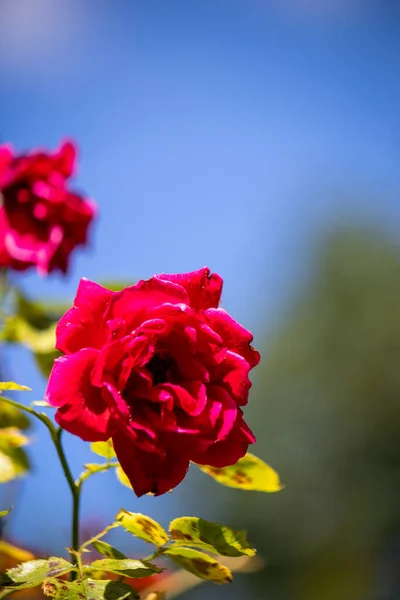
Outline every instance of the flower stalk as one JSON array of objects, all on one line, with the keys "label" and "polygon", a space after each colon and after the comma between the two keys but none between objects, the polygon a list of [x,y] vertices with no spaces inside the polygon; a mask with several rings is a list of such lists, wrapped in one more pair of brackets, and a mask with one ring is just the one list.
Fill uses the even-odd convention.
[{"label": "flower stalk", "polygon": [[[79,567],[79,561],[78,557],[79,547],[79,524],[80,502],[81,482],[75,482],[72,475],[65,453],[62,443],[62,429],[56,427],[49,417],[44,413],[39,413],[32,408],[19,403],[10,399],[2,397],[2,400],[13,406],[30,414],[38,419],[45,425],[48,430],[60,461],[61,466],[71,492],[72,498],[72,529],[71,533],[72,543],[70,557],[71,555],[71,561],[74,566]],[[76,578],[76,571],[71,571],[71,582]]]}]

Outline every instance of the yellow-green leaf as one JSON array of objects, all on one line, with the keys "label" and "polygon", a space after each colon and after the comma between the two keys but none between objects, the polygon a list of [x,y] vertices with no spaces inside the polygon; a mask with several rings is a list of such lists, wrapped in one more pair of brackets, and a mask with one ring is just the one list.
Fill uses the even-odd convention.
[{"label": "yellow-green leaf", "polygon": [[98,571],[131,577],[134,578],[141,578],[153,575],[153,574],[162,572],[162,570],[152,564],[138,560],[126,558],[127,559],[118,559],[106,558],[104,559],[97,560],[85,566],[85,571]]},{"label": "yellow-green leaf", "polygon": [[19,428],[13,427],[2,428],[0,435],[0,449],[5,450],[16,447],[20,447],[25,445],[29,443],[29,438],[20,432]]},{"label": "yellow-green leaf", "polygon": [[29,387],[15,383],[16,382],[0,382],[0,391],[8,390],[19,391],[33,391]]},{"label": "yellow-green leaf", "polygon": [[220,555],[234,557],[245,556],[253,556],[256,552],[250,545],[247,539],[247,535],[245,531],[236,531],[228,527],[199,518],[195,517],[181,517],[174,520],[170,523],[170,535],[172,540],[179,544],[201,548]]},{"label": "yellow-green leaf", "polygon": [[271,493],[280,491],[284,487],[280,481],[279,476],[273,468],[257,457],[247,452],[246,456],[239,460],[235,465],[222,468],[218,468],[209,466],[197,465],[201,470],[211,476],[222,485],[247,490],[267,492]]},{"label": "yellow-green leaf", "polygon": [[171,546],[164,551],[164,555],[168,556],[172,561],[180,567],[190,572],[199,578],[212,581],[219,584],[232,582],[232,575],[230,570],[210,556],[195,549],[177,546]]},{"label": "yellow-green leaf", "polygon": [[29,469],[29,460],[22,446],[28,443],[29,439],[24,435],[15,427],[8,427],[0,430],[0,483],[4,483],[24,475]]},{"label": "yellow-green leaf", "polygon": [[124,528],[126,530],[137,537],[142,539],[159,547],[168,542],[168,535],[161,525],[149,517],[139,513],[132,513],[123,509],[122,509],[116,517],[116,519]]},{"label": "yellow-green leaf", "polygon": [[132,491],[132,487],[129,480],[127,476],[120,465],[119,464],[116,468],[116,474],[117,478],[122,485],[131,489]]},{"label": "yellow-green leaf", "polygon": [[96,453],[98,455],[110,460],[116,456],[113,446],[112,440],[111,439],[105,442],[94,442],[90,444],[92,452]]},{"label": "yellow-green leaf", "polygon": [[77,580],[72,582],[64,581],[60,581],[53,578],[45,580],[42,590],[45,596],[53,598],[57,600],[140,600],[139,594],[131,587],[127,584],[119,581],[105,580],[95,580],[91,579]]},{"label": "yellow-green leaf", "polygon": [[92,543],[93,548],[102,555],[108,558],[111,558],[119,560],[128,558],[124,554],[106,542],[101,540],[97,540]]},{"label": "yellow-green leaf", "polygon": [[0,511],[0,518],[7,516],[11,511],[12,509],[12,507],[8,509],[3,511]]},{"label": "yellow-green leaf", "polygon": [[5,587],[17,585],[19,589],[34,587],[40,585],[48,577],[58,577],[75,569],[73,565],[61,558],[53,557],[46,559],[41,559],[24,562],[16,567],[7,570],[5,575],[0,575],[0,584]]}]

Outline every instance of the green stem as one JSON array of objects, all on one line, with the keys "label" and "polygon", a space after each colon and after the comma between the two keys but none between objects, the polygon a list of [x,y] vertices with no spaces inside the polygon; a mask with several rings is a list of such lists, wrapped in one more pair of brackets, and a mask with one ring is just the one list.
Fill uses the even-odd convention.
[{"label": "green stem", "polygon": [[108,470],[112,468],[115,468],[119,466],[119,462],[113,461],[115,462],[109,462],[102,464],[96,464],[96,469],[92,471],[88,468],[88,465],[84,465],[87,467],[87,470],[83,472],[75,482],[76,486],[80,487],[83,483],[85,481],[93,475],[97,473],[103,472]]},{"label": "green stem", "polygon": [[[21,404],[12,400],[2,397],[1,400],[38,418],[48,429],[56,450],[65,476],[72,495],[73,504],[72,525],[72,544],[71,561],[77,567],[79,567],[79,519],[80,497],[81,485],[76,483],[73,478],[62,444],[61,438],[63,429],[56,428],[50,418],[44,413],[39,413],[30,407]],[[76,572],[72,571],[71,576],[72,582],[76,577]]]},{"label": "green stem", "polygon": [[[73,564],[79,567],[79,558],[76,553],[79,551],[79,523],[80,501],[80,495],[81,487],[75,483],[70,469],[68,464],[62,444],[61,438],[63,430],[60,428],[56,429],[50,420],[53,429],[50,432],[66,478],[72,495],[73,508],[72,511],[72,549],[75,552],[71,554]],[[76,572],[71,572],[71,582],[76,578]]]}]

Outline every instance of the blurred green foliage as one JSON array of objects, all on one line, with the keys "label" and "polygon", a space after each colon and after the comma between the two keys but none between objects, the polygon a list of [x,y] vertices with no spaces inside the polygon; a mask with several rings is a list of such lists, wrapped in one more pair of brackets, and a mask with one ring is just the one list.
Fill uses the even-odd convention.
[{"label": "blurred green foliage", "polygon": [[277,470],[287,488],[275,496],[252,494],[238,495],[235,506],[241,525],[249,530],[250,539],[270,564],[262,575],[251,577],[249,597],[273,600],[346,600],[399,598],[394,592],[395,571],[387,569],[384,583],[387,595],[380,594],[380,570],[384,553],[400,531],[400,257],[399,248],[382,236],[363,230],[344,229],[329,236],[318,248],[315,264],[292,308],[265,343],[261,363],[246,414],[257,436],[256,454],[267,457]]}]

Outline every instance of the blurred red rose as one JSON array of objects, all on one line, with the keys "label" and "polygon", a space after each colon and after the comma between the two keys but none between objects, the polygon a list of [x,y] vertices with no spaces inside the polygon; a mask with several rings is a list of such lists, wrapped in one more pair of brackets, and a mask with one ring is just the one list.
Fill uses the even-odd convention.
[{"label": "blurred red rose", "polygon": [[46,396],[49,403],[57,407],[56,420],[61,427],[87,441],[105,441],[112,437],[116,454],[138,497],[149,492],[159,496],[179,484],[185,476],[190,462],[220,467],[232,465],[245,455],[248,445],[255,442],[254,436],[244,421],[241,406],[246,405],[250,386],[248,371],[259,363],[259,353],[250,346],[252,335],[218,307],[222,288],[222,279],[205,268],[195,272],[178,275],[159,275],[118,292],[112,292],[88,280],[81,280],[74,305],[61,319],[57,328],[57,348],[67,355],[56,360],[49,381]]},{"label": "blurred red rose", "polygon": [[57,269],[66,273],[71,252],[78,245],[86,244],[87,229],[95,214],[95,207],[94,203],[69,190],[67,184],[74,171],[76,150],[72,142],[66,142],[55,153],[46,153],[41,151],[16,155],[9,145],[0,145],[0,267],[9,267],[16,270],[24,270],[34,265],[40,274],[46,274]]}]

